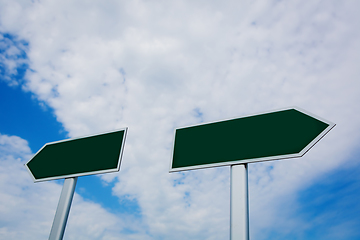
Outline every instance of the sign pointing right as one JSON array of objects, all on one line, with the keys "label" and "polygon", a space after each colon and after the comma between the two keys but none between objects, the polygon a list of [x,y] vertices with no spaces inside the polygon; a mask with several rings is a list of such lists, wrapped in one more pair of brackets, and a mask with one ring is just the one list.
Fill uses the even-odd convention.
[{"label": "sign pointing right", "polygon": [[175,129],[175,135],[174,146],[170,172],[220,166],[230,165],[230,240],[249,240],[249,214],[248,191],[248,172],[247,163],[288,158],[301,157],[327,133],[336,125],[298,108],[288,108],[282,110],[211,123],[197,125]]},{"label": "sign pointing right", "polygon": [[300,157],[304,155],[310,148],[336,125],[297,108],[290,108],[282,110],[217,122],[197,125],[176,129],[172,161],[170,172],[237,164],[289,158]]}]

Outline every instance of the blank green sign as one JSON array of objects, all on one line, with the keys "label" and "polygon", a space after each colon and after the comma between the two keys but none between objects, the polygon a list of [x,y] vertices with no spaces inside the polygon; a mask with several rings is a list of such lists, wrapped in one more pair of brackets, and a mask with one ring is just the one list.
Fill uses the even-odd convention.
[{"label": "blank green sign", "polygon": [[176,171],[217,165],[230,165],[235,163],[260,161],[261,159],[274,157],[274,159],[279,156],[290,156],[293,154],[300,154],[303,150],[307,148],[310,143],[319,136],[328,132],[335,125],[330,123],[326,123],[295,109],[289,109],[280,111],[235,119],[213,123],[177,129],[175,133],[175,138],[171,171]]},{"label": "blank green sign", "polygon": [[124,143],[126,133],[126,129],[109,133],[82,138],[46,144],[27,164],[28,169],[30,170],[36,181],[41,181],[49,179],[54,179],[63,178],[67,176],[78,176],[119,170],[121,154]]}]

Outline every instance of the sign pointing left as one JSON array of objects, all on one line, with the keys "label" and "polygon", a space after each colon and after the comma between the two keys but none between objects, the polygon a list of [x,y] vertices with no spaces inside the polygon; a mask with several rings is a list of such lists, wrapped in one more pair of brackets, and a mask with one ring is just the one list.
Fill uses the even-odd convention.
[{"label": "sign pointing left", "polygon": [[55,214],[53,224],[50,233],[49,240],[62,240],[63,238],[66,225],[77,181],[77,177],[87,175],[119,171],[127,130],[126,128],[120,130],[79,138],[64,140],[45,144],[25,165],[30,173],[35,182],[65,178],[57,209]]},{"label": "sign pointing left", "polygon": [[127,128],[119,130],[80,138],[70,139],[55,142],[47,143],[25,164],[35,182],[74,177],[119,171],[125,140],[127,132]]}]

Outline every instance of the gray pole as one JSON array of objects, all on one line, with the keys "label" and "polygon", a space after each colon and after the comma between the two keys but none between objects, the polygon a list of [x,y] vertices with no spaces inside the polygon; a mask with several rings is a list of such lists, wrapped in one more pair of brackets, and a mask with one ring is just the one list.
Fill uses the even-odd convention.
[{"label": "gray pole", "polygon": [[77,176],[72,178],[66,178],[63,186],[58,205],[54,219],[49,238],[49,240],[62,240],[63,238],[64,233],[69,213],[73,197],[76,184],[77,180]]},{"label": "gray pole", "polygon": [[249,240],[249,219],[248,196],[248,181],[247,164],[231,165],[231,176],[230,189],[231,193],[230,200],[230,240]]}]

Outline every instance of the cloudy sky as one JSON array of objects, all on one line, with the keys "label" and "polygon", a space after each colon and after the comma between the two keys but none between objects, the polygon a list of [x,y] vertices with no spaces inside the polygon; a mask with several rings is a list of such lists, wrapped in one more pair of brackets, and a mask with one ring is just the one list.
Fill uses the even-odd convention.
[{"label": "cloudy sky", "polygon": [[336,127],[302,158],[249,164],[250,238],[262,240],[279,239],[360,239],[360,209],[360,24],[360,2],[355,0],[269,1],[251,0],[231,1],[156,1],[148,0],[112,1],[0,0],[0,239],[47,239],[49,234],[62,186],[62,180],[34,183],[24,165],[45,143],[129,127],[120,172],[79,178],[64,239],[140,239],[144,240],[173,239],[229,239],[230,203],[230,167],[197,170],[178,173],[168,173],[174,128],[231,118],[292,106],[297,106],[335,123]]}]

